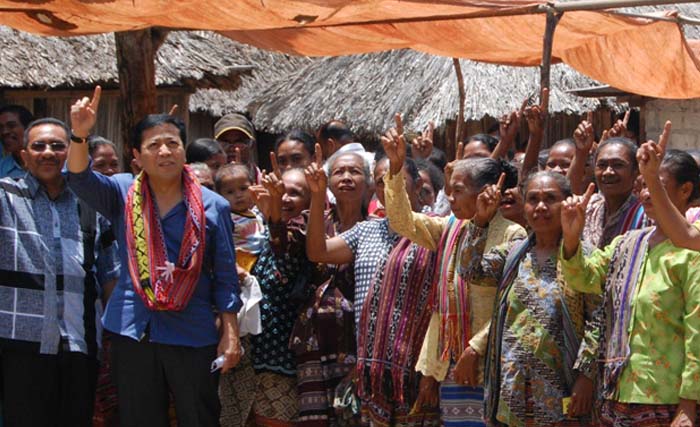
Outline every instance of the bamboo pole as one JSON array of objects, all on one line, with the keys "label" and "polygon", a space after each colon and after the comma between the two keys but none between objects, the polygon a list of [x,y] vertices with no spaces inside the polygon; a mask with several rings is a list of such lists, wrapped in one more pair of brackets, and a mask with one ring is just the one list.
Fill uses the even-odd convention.
[{"label": "bamboo pole", "polygon": [[[614,13],[613,9],[647,6],[657,6],[690,3],[696,3],[698,0],[575,0],[566,2],[556,1],[547,3],[507,8],[492,8],[475,12],[416,17],[389,19],[382,19],[331,24],[326,24],[313,22],[305,25],[299,25],[279,28],[277,29],[323,28],[342,27],[362,25],[375,25],[446,21],[507,16],[514,16],[536,14],[546,14],[550,9],[557,12],[576,11],[586,11],[609,10]],[[700,25],[700,21],[684,16],[685,22],[695,25]],[[652,15],[647,19],[655,19]]]},{"label": "bamboo pole", "polygon": [[453,58],[453,63],[456,74],[458,84],[459,104],[459,109],[455,133],[454,147],[446,147],[452,149],[448,152],[454,153],[457,146],[462,140],[464,131],[464,113],[466,98],[463,76],[460,63],[458,58]]}]

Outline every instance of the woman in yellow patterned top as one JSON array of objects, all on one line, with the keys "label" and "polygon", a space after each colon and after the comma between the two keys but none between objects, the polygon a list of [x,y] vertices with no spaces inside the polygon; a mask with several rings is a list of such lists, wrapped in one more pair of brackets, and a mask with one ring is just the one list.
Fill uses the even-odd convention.
[{"label": "woman in yellow patterned top", "polygon": [[[506,188],[517,183],[517,172],[507,163],[486,158],[463,160],[451,163],[446,170],[446,187],[453,215],[443,218],[412,212],[401,171],[406,152],[402,128],[390,130],[382,140],[387,156],[390,160],[390,171],[384,179],[387,217],[393,230],[421,246],[437,251],[436,272],[435,312],[431,321],[416,369],[423,373],[425,379],[421,384],[421,393],[425,395],[435,388],[435,381],[440,382],[440,405],[443,422],[454,426],[483,424],[483,392],[481,376],[482,356],[485,352],[495,292],[493,288],[470,286],[462,281],[456,269],[459,248],[464,236],[465,227],[473,215],[477,195],[485,185],[494,184],[502,173],[507,173]],[[494,221],[490,244],[525,236],[523,228],[500,217]]]},{"label": "woman in yellow patterned top", "polygon": [[[603,401],[601,408],[601,425],[626,427],[643,426],[694,426],[697,418],[697,402],[700,398],[700,253],[674,246],[660,226],[631,231],[614,239],[610,245],[584,258],[581,254],[579,240],[585,221],[584,213],[588,198],[569,198],[562,210],[562,223],[566,231],[560,256],[563,274],[569,286],[582,292],[603,293],[603,303],[594,316],[600,327],[599,386]],[[681,212],[686,210],[690,201],[697,198],[700,170],[690,154],[671,149],[660,164],[658,178],[674,208]],[[645,187],[640,196],[647,215],[655,220],[660,210],[652,201],[649,190]]]}]

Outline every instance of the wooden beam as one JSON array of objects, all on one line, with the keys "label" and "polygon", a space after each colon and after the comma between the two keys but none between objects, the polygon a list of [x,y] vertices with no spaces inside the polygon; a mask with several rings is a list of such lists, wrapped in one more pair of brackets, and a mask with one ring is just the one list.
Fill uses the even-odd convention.
[{"label": "wooden beam", "polygon": [[114,33],[120,86],[120,92],[122,107],[122,135],[124,151],[124,164],[128,165],[132,157],[129,136],[132,128],[144,117],[149,114],[157,113],[157,91],[155,79],[155,57],[157,50],[164,38],[164,31],[156,28],[149,29]]},{"label": "wooden beam", "polygon": [[[551,68],[552,50],[555,30],[558,22],[562,15],[561,13],[557,13],[551,8],[547,13],[545,33],[543,41],[543,46],[542,61],[540,69],[540,100],[542,100],[543,92],[545,88],[550,92],[550,97],[547,99],[551,99]],[[545,118],[544,128],[545,130],[544,135],[545,139],[543,143],[544,148],[548,146],[548,134],[549,114],[547,114]],[[549,111],[549,105],[546,105],[546,110]]]}]

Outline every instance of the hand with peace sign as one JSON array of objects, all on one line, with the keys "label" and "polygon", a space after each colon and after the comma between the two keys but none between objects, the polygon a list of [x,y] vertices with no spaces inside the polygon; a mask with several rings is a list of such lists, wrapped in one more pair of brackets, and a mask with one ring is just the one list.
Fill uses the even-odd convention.
[{"label": "hand with peace sign", "polygon": [[384,150],[390,162],[390,171],[392,175],[397,175],[402,169],[406,156],[406,144],[404,134],[403,124],[401,119],[401,115],[397,113],[395,116],[396,127],[389,129],[381,139]]},{"label": "hand with peace sign", "polygon": [[270,218],[271,212],[271,198],[270,194],[263,185],[253,185],[249,187],[249,191],[256,205],[262,214],[265,219]]},{"label": "hand with peace sign", "polygon": [[99,85],[95,87],[92,99],[85,97],[76,101],[71,107],[70,116],[72,134],[79,138],[86,138],[90,133],[96,122],[97,114],[102,91]]},{"label": "hand with peace sign", "polygon": [[321,148],[318,142],[315,146],[315,161],[310,164],[305,170],[304,172],[306,180],[313,197],[319,194],[325,200],[328,179],[322,167],[323,162]]},{"label": "hand with peace sign", "polygon": [[636,154],[640,172],[644,179],[648,182],[657,179],[661,162],[665,154],[667,144],[670,138],[671,129],[672,125],[670,121],[666,121],[662,134],[659,137],[658,143],[650,140],[640,146]]},{"label": "hand with peace sign", "polygon": [[476,205],[476,212],[473,220],[478,227],[486,227],[498,211],[501,200],[502,190],[505,180],[505,173],[501,173],[498,182],[495,184],[486,186],[480,193],[477,198]]},{"label": "hand with peace sign", "polygon": [[271,173],[263,173],[262,181],[262,185],[269,194],[270,195],[269,204],[269,218],[272,223],[277,222],[281,220],[282,204],[282,200],[285,193],[285,187],[280,173],[278,177],[279,171]]},{"label": "hand with peace sign", "polygon": [[585,224],[587,206],[595,190],[595,185],[590,183],[585,194],[582,196],[574,195],[569,197],[562,203],[561,210],[561,223],[563,234],[564,253],[565,259],[569,259],[574,256],[578,248],[580,240]]},{"label": "hand with peace sign", "polygon": [[434,121],[429,121],[427,130],[423,132],[411,141],[412,153],[414,158],[421,158],[425,159],[429,157],[432,153],[433,148],[434,144]]}]

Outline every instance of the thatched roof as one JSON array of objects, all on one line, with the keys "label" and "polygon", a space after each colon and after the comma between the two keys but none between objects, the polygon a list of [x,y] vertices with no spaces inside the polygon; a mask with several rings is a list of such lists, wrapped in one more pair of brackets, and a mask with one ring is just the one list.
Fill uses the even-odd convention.
[{"label": "thatched roof", "polygon": [[255,64],[255,68],[241,80],[241,84],[234,92],[217,89],[200,89],[190,97],[189,108],[191,112],[206,112],[213,116],[222,116],[228,113],[245,111],[250,103],[259,95],[260,91],[281,81],[298,72],[315,61],[307,57],[291,56],[263,50],[240,44],[247,49],[241,49],[239,55],[250,63]]},{"label": "thatched roof", "polygon": [[[439,123],[457,118],[459,105],[456,76],[451,58],[438,57],[408,50],[399,50],[379,53],[329,58],[310,64],[300,72],[266,88],[247,106],[254,116],[256,125],[274,134],[295,127],[314,128],[325,121],[334,118],[346,121],[355,132],[377,134],[392,125],[394,112],[402,112],[410,127],[417,129],[424,128],[430,119]],[[480,119],[485,115],[498,117],[517,108],[525,97],[532,94],[539,86],[539,67],[508,67],[460,60],[466,88],[465,120]],[[600,84],[563,64],[552,66],[551,82],[550,111],[581,114],[609,103],[608,99],[582,98],[568,91]],[[700,19],[700,4],[679,4],[674,5],[626,8],[621,12],[646,14],[677,9],[684,15]],[[700,26],[685,25],[683,29],[688,39],[700,39]]]},{"label": "thatched roof", "polygon": [[[254,116],[256,125],[270,132],[276,133],[295,127],[315,127],[333,117],[346,121],[356,133],[377,133],[392,125],[394,112],[402,112],[408,125],[415,129],[423,128],[430,119],[439,124],[457,118],[459,105],[456,75],[451,58],[434,56],[409,50],[398,50],[380,53],[329,58],[310,64],[300,72],[267,88],[259,94],[249,107]],[[510,67],[460,60],[466,91],[465,119],[480,119],[486,115],[498,117],[520,106],[523,100],[534,92],[539,85],[539,70],[535,67]],[[554,65],[552,71],[552,92],[550,96],[550,112],[580,113],[597,108],[601,103],[595,99],[586,99],[567,93],[567,89],[592,85],[593,81],[577,73],[565,65]]]},{"label": "thatched roof", "polygon": [[[0,88],[59,89],[90,88],[97,84],[115,88],[118,84],[118,76],[115,44],[113,34],[69,37],[43,37],[0,26],[0,44],[5,47],[0,51]],[[211,88],[234,89],[239,85],[242,74],[255,73],[259,58],[265,58],[263,65],[267,68],[271,54],[237,42],[215,33],[199,31],[170,31],[158,51],[156,67],[156,82],[158,86],[184,86],[192,88]],[[287,55],[272,55],[284,61]]]}]

